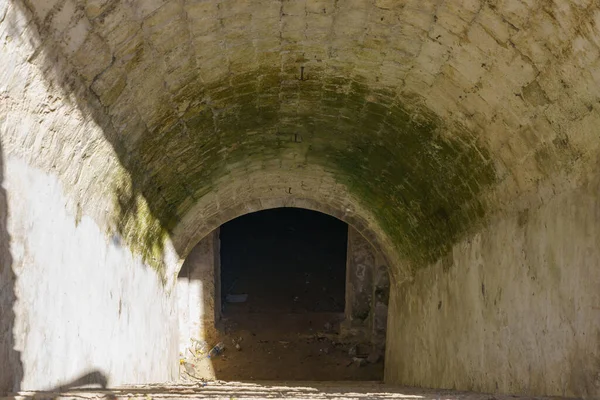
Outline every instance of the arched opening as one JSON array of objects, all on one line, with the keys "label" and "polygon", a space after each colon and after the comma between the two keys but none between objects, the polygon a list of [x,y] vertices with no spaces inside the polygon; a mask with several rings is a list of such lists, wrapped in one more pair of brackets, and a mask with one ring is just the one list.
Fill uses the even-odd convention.
[{"label": "arched opening", "polygon": [[242,215],[225,223],[199,242],[190,253],[179,275],[180,319],[180,349],[184,357],[197,351],[196,343],[203,342],[204,352],[218,343],[224,343],[226,350],[193,372],[196,376],[208,375],[219,379],[234,380],[256,379],[315,380],[381,380],[383,376],[385,338],[389,289],[389,278],[384,256],[355,229],[337,218],[312,210],[297,208],[273,208]]}]

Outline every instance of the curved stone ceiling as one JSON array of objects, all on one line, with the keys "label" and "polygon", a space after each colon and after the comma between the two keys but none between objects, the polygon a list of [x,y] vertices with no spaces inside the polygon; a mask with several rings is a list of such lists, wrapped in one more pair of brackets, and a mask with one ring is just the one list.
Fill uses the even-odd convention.
[{"label": "curved stone ceiling", "polygon": [[[36,21],[42,39],[57,46],[93,94],[92,106],[108,118],[114,134],[106,134],[132,178],[134,191],[142,194],[163,229],[172,233],[196,204],[228,181],[272,176],[276,171],[293,171],[301,182],[304,171],[317,169],[345,187],[355,202],[374,216],[378,225],[403,257],[418,265],[438,258],[465,232],[487,216],[529,194],[536,193],[539,199],[578,181],[598,152],[599,61],[600,8],[590,1],[565,2],[445,0],[351,0],[277,1],[107,0],[26,2]],[[123,194],[121,231],[136,231],[135,205]]]}]

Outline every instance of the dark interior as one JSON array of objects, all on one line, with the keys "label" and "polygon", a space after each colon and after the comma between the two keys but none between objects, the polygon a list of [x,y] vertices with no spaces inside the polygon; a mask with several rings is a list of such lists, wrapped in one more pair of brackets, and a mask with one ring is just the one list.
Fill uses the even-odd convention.
[{"label": "dark interior", "polygon": [[309,210],[293,208],[278,208],[244,215],[223,225],[220,230],[221,252],[221,286],[223,315],[234,313],[289,313],[344,312],[346,254],[348,225],[332,216]]}]

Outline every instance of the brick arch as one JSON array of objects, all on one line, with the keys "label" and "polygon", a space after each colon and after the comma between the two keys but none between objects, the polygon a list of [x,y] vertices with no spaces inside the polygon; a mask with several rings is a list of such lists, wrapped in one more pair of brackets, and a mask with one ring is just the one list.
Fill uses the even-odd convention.
[{"label": "brick arch", "polygon": [[[217,326],[221,316],[221,282],[217,270],[222,268],[218,229],[227,222],[247,214],[278,208],[297,208],[326,214],[348,224],[348,245],[345,262],[346,280],[343,321],[340,327],[342,337],[367,343],[382,355],[385,350],[389,299],[391,285],[398,285],[409,278],[411,272],[405,263],[400,263],[396,249],[390,246],[389,240],[377,227],[370,224],[368,214],[352,205],[350,198],[339,204],[318,199],[288,195],[272,194],[274,195],[236,201],[225,207],[221,207],[205,220],[201,211],[189,216],[184,223],[192,228],[186,232],[184,237],[173,236],[176,245],[180,246],[181,260],[174,275],[184,282],[177,290],[181,290],[181,303],[193,310],[185,315],[180,326],[181,331],[190,334],[199,334],[202,338],[218,336]],[[188,296],[186,279],[192,276],[203,283],[203,299]],[[180,351],[186,352],[188,339],[184,333],[184,340],[180,342]],[[388,293],[381,298],[374,294],[376,289]],[[220,201],[214,197],[212,203],[205,206],[211,208]],[[204,303],[202,311],[195,310],[199,301]],[[205,260],[198,264],[198,259]],[[179,275],[180,269],[185,274]],[[179,235],[184,235],[180,230]]]},{"label": "brick arch", "polygon": [[270,209],[284,207],[301,208],[325,213],[347,223],[359,232],[384,258],[389,268],[390,277],[392,282],[402,282],[411,275],[410,265],[404,259],[392,241],[378,225],[374,216],[342,186],[336,186],[326,173],[314,174],[280,170],[267,174],[261,172],[245,175],[245,178],[217,185],[214,193],[209,194],[195,204],[173,231],[171,240],[179,259],[174,265],[170,265],[168,275],[175,276],[189,253],[201,239],[228,221],[249,213]]}]

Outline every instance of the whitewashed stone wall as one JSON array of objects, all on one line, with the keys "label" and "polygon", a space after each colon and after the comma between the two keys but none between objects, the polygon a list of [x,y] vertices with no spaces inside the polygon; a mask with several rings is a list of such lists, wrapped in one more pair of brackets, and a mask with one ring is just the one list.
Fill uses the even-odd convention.
[{"label": "whitewashed stone wall", "polygon": [[446,258],[417,273],[413,281],[396,287],[391,296],[386,371],[385,380],[426,387],[454,388],[494,393],[542,394],[573,397],[598,398],[600,393],[600,203],[597,183],[571,193],[562,195],[536,209],[531,209],[494,221],[485,229],[458,243]]}]

